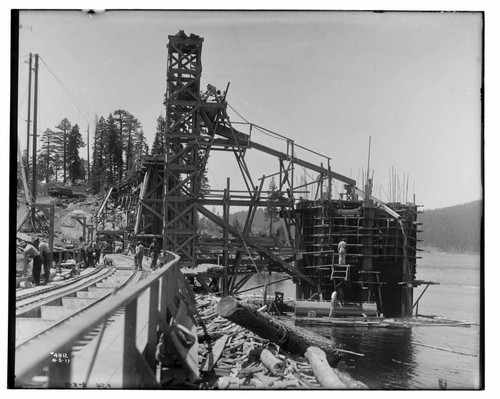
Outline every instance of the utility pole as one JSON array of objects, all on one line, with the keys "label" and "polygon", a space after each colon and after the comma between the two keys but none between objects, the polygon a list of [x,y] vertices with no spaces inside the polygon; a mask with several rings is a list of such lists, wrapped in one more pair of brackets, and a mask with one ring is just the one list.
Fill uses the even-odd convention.
[{"label": "utility pole", "polygon": [[29,56],[29,71],[28,92],[28,104],[27,125],[27,144],[26,175],[29,176],[29,156],[30,138],[30,134],[31,112],[31,87],[32,65],[32,53],[30,53]]},{"label": "utility pole", "polygon": [[32,161],[33,165],[32,178],[32,194],[35,201],[36,201],[37,189],[36,183],[37,179],[37,166],[36,162],[37,144],[37,121],[38,99],[38,66],[39,58],[38,54],[35,54],[35,64],[34,87],[34,92],[33,127],[33,152]]},{"label": "utility pole", "polygon": [[[33,156],[32,183],[32,188],[33,204],[36,203],[37,189],[37,166],[36,162],[37,144],[37,126],[38,94],[38,64],[39,58],[38,54],[35,54],[35,65],[34,88],[34,101],[33,124]],[[35,226],[35,220],[36,210],[34,204],[32,210],[32,222],[34,228]]]},{"label": "utility pole", "polygon": [[90,184],[90,155],[89,136],[89,124],[87,127],[87,183]]},{"label": "utility pole", "polygon": [[47,153],[46,172],[46,182],[48,188],[49,181],[49,177],[50,159],[50,133],[46,132],[47,136]]}]

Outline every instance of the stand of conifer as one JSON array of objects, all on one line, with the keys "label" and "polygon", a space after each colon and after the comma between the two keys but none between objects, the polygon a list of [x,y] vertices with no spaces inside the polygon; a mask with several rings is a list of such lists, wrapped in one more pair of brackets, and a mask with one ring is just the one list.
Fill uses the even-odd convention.
[{"label": "stand of conifer", "polygon": [[322,349],[325,353],[329,364],[333,367],[338,363],[340,359],[339,352],[335,346],[334,342],[308,330],[286,324],[264,313],[259,313],[257,309],[248,304],[242,303],[232,297],[223,297],[217,305],[218,312],[221,316],[249,330],[263,338],[279,345],[284,350],[292,354],[304,355],[308,347],[313,346]]}]

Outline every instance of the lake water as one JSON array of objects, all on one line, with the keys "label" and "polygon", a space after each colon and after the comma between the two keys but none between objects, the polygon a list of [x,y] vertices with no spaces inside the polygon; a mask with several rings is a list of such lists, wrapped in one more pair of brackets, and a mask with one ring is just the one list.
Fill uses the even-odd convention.
[{"label": "lake water", "polygon": [[[341,365],[354,377],[365,383],[372,389],[439,389],[438,378],[446,380],[448,389],[479,389],[481,379],[480,364],[480,256],[468,254],[450,254],[431,251],[424,251],[417,265],[417,279],[437,282],[441,285],[430,286],[420,300],[418,313],[425,315],[436,315],[458,320],[463,320],[476,323],[470,327],[417,326],[405,330],[376,328],[311,327],[310,329],[320,334],[331,338],[345,349],[365,354],[365,357],[348,357]],[[290,281],[286,281],[268,286],[268,295],[277,291],[285,292],[285,297],[293,297],[296,289]],[[263,275],[256,276],[246,285],[250,287],[281,279],[284,275],[273,273],[273,276]],[[416,300],[425,287],[421,286],[413,291]],[[262,290],[258,289],[252,292],[262,295]],[[441,349],[430,348],[425,345],[441,348]]]}]

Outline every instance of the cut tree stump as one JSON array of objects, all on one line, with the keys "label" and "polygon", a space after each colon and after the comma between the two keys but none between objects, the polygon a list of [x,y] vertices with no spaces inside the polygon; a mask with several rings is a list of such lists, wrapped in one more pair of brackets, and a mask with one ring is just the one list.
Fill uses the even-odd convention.
[{"label": "cut tree stump", "polygon": [[333,367],[340,361],[341,357],[333,341],[300,327],[292,326],[286,324],[265,313],[259,313],[257,309],[247,304],[238,301],[232,297],[225,297],[220,300],[217,306],[218,313],[223,317],[251,331],[261,337],[279,345],[283,349],[293,354],[304,355],[308,347],[313,346],[320,348],[324,351],[329,364]]}]

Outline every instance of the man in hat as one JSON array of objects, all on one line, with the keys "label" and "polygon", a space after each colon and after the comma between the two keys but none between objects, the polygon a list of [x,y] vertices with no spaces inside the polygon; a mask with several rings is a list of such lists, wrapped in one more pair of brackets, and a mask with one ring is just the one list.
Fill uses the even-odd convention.
[{"label": "man in hat", "polygon": [[95,267],[94,260],[94,249],[92,243],[90,241],[86,247],[86,268],[91,267]]},{"label": "man in hat", "polygon": [[[50,274],[50,268],[52,261],[52,253],[50,250],[48,243],[44,241],[40,241],[38,248],[40,254],[41,260],[41,264],[43,265],[44,275],[44,285],[48,283],[49,282]],[[39,269],[37,279],[40,280],[40,271]]]},{"label": "man in hat", "polygon": [[138,241],[136,248],[135,263],[135,269],[138,269],[142,271],[142,262],[144,254],[144,247],[141,242],[142,241]]},{"label": "man in hat", "polygon": [[94,247],[94,255],[95,253],[94,259],[96,267],[100,262],[101,254],[101,246],[100,242],[96,240],[93,245]]},{"label": "man in hat", "polygon": [[152,270],[156,270],[158,257],[159,255],[160,247],[156,238],[154,238],[152,244],[150,245],[149,252],[151,259],[151,266],[150,266]]},{"label": "man in hat", "polygon": [[22,278],[26,276],[30,259],[34,260],[33,261],[33,270],[32,272],[35,284],[35,285],[39,285],[40,281],[40,276],[41,260],[40,253],[38,249],[39,240],[37,237],[33,237],[31,244],[28,243],[23,252],[25,263],[22,274]]},{"label": "man in hat", "polygon": [[79,240],[78,249],[79,247],[79,255],[78,260],[81,265],[82,269],[83,268],[86,266],[87,262],[86,247],[85,242],[83,237],[80,237]]},{"label": "man in hat", "polygon": [[339,263],[339,265],[345,265],[346,263],[346,248],[347,244],[346,243],[345,238],[342,238],[340,242],[338,243]]}]

